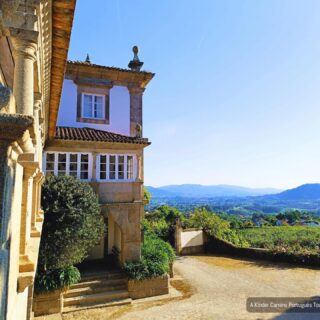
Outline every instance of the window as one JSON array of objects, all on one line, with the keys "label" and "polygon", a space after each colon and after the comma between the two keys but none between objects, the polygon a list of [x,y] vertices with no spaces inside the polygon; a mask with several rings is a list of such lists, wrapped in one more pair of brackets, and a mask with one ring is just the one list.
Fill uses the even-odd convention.
[{"label": "window", "polygon": [[87,180],[89,176],[89,158],[88,154],[81,154],[81,158],[80,175],[80,179],[83,180]]},{"label": "window", "polygon": [[109,159],[109,179],[113,180],[116,179],[116,156],[110,156]]},{"label": "window", "polygon": [[133,179],[133,156],[128,156],[127,159],[127,179],[129,180]]},{"label": "window", "polygon": [[53,175],[54,173],[55,154],[53,153],[48,153],[46,159],[46,164],[45,168],[47,176],[48,175]]},{"label": "window", "polygon": [[108,178],[107,175],[107,156],[105,155],[101,155],[100,158],[100,179],[102,180],[106,180]]},{"label": "window", "polygon": [[104,101],[105,97],[102,95],[96,95],[84,93],[82,95],[82,116],[83,118],[96,119],[104,119]]},{"label": "window", "polygon": [[134,173],[133,169],[134,167],[133,162],[135,157],[131,155],[102,155],[97,156],[98,165],[97,163],[97,176],[98,180],[103,181],[113,181],[111,180],[119,181],[123,180],[124,181],[130,181],[134,180]]},{"label": "window", "polygon": [[76,177],[82,180],[86,180],[87,181],[91,179],[91,157],[89,154],[79,153],[74,153],[52,152],[46,152],[45,155],[45,169],[46,175],[68,175]]},{"label": "window", "polygon": [[65,153],[60,154],[59,152],[58,157],[58,175],[66,175],[66,161],[67,157]]}]

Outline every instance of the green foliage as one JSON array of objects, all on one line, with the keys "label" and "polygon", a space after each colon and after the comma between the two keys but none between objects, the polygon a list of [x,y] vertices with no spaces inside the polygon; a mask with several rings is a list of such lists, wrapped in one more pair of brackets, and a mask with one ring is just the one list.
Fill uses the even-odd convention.
[{"label": "green foliage", "polygon": [[237,230],[238,234],[249,243],[250,247],[271,249],[269,250],[277,251],[295,253],[313,253],[320,254],[320,227],[292,226],[278,226],[276,227],[269,227],[245,229]]},{"label": "green foliage", "polygon": [[97,196],[89,184],[82,182],[71,176],[51,176],[47,178],[42,190],[42,205],[44,212],[44,221],[38,262],[40,270],[59,269],[67,267],[80,262],[86,257],[89,248],[93,247],[100,239],[103,235],[103,222]]},{"label": "green foliage", "polygon": [[177,220],[184,221],[186,220],[185,216],[181,212],[175,208],[166,205],[162,205],[157,208],[153,211],[146,214],[144,223],[148,230],[156,235],[165,241],[169,241],[170,236],[174,231]]},{"label": "green foliage", "polygon": [[169,271],[169,264],[173,262],[175,258],[174,252],[170,244],[150,234],[145,235],[145,241],[142,247],[141,257],[140,261],[131,262],[127,262],[124,266],[124,270],[125,270],[129,278],[139,280],[162,276]]},{"label": "green foliage", "polygon": [[37,273],[35,280],[35,292],[38,293],[56,290],[57,289],[61,289],[67,287],[71,285],[79,282],[80,278],[80,272],[75,266],[70,266],[62,269],[50,269],[46,271],[41,271]]},{"label": "green foliage", "polygon": [[149,204],[151,200],[152,196],[150,192],[144,187],[144,198],[145,204]]},{"label": "green foliage", "polygon": [[234,244],[244,246],[248,246],[248,243],[241,238],[235,231],[230,228],[229,222],[222,219],[217,215],[211,212],[204,208],[200,208],[195,210],[193,214],[190,215],[189,222],[190,226],[195,228],[202,229],[210,235],[219,239],[225,240]]}]

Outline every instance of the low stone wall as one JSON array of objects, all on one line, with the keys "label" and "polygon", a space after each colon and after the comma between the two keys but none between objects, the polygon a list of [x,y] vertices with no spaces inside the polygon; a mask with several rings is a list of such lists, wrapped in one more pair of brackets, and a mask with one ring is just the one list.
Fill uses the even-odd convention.
[{"label": "low stone wall", "polygon": [[62,291],[60,290],[56,290],[56,291],[40,294],[36,294],[34,295],[33,304],[33,311],[35,316],[47,315],[50,314],[61,313],[63,309],[63,300]]},{"label": "low stone wall", "polygon": [[300,265],[309,266],[320,267],[320,255],[313,254],[309,255],[305,254],[295,254],[284,252],[274,252],[270,250],[261,248],[244,248],[238,247],[226,241],[209,236],[208,235],[205,247],[205,253],[215,253],[224,254],[232,256],[263,260],[268,260],[276,262],[282,262]]},{"label": "low stone wall", "polygon": [[199,246],[186,247],[182,248],[180,252],[181,255],[191,255],[195,254],[204,253],[204,245],[197,245]]},{"label": "low stone wall", "polygon": [[137,299],[167,294],[169,293],[169,279],[168,275],[164,275],[166,276],[161,277],[142,280],[129,280],[128,282],[128,286],[129,296],[133,299]]},{"label": "low stone wall", "polygon": [[175,230],[175,245],[176,253],[179,255],[188,255],[202,253],[204,252],[204,248],[205,236],[203,231],[198,229],[191,228],[187,229],[182,229],[182,228],[179,222],[177,222]]}]

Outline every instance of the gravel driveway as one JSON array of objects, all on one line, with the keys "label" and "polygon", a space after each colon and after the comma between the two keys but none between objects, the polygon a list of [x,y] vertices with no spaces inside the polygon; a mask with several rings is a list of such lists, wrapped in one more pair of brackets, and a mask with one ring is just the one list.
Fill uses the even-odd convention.
[{"label": "gravel driveway", "polygon": [[[246,299],[253,296],[262,297],[314,297],[320,294],[320,270],[297,268],[285,264],[277,265],[265,262],[250,261],[213,256],[195,256],[193,257],[180,257],[175,264],[175,269],[178,274],[177,280],[173,283],[175,288],[181,291],[180,298],[167,298],[157,301],[145,301],[137,300],[130,306],[86,310],[62,315],[63,320],[108,320],[112,319],[131,320],[171,320],[175,319],[188,320],[210,319],[217,320],[247,320],[254,319],[297,320],[320,319],[320,314],[299,314],[287,313],[281,314],[259,313],[247,313],[246,308]],[[179,281],[179,275],[184,279]],[[45,317],[41,319],[50,320]]]},{"label": "gravel driveway", "polygon": [[194,320],[201,319],[227,320],[258,319],[274,319],[278,320],[291,319],[301,320],[308,319],[320,319],[320,314],[293,314],[247,313],[246,308],[246,299],[253,296],[312,297],[319,295],[320,291],[320,271],[311,269],[297,268],[283,264],[279,265],[262,262],[253,262],[222,257],[195,256],[179,258],[175,265],[175,270],[184,277],[196,291],[190,298],[140,310],[125,313],[117,319],[140,320],[190,319]]}]

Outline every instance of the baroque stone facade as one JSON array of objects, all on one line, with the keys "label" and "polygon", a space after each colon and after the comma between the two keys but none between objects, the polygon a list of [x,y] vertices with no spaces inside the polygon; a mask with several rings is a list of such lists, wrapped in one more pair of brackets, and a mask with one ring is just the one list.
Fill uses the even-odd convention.
[{"label": "baroque stone facade", "polygon": [[[40,191],[44,176],[42,170],[42,151],[50,129],[49,115],[57,112],[57,100],[53,97],[60,96],[75,6],[75,1],[4,0],[0,1],[0,303],[0,319],[30,319],[32,315],[32,307],[33,286],[42,226],[43,216],[40,206]],[[55,61],[54,74],[51,67]],[[59,50],[59,55],[52,55]],[[53,83],[60,76],[61,80]],[[51,126],[56,126],[53,119]],[[55,33],[58,28],[60,33]]]}]

